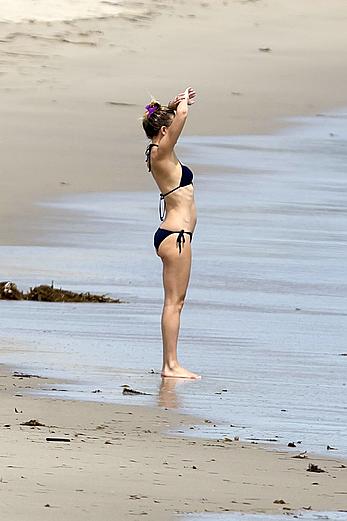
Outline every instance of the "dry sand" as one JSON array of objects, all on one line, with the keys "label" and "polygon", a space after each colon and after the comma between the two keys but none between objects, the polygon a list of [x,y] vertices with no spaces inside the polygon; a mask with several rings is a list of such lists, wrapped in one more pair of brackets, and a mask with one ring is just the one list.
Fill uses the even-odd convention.
[{"label": "dry sand", "polygon": [[[53,388],[55,383],[47,379],[13,377],[12,372],[2,366],[0,373],[0,415],[1,468],[0,491],[2,517],[8,521],[39,521],[48,517],[53,520],[72,519],[77,521],[100,518],[105,521],[133,519],[146,514],[148,520],[170,520],[176,513],[237,511],[270,513],[289,512],[304,507],[319,510],[333,510],[346,509],[346,467],[340,460],[311,457],[297,459],[284,451],[274,451],[238,441],[187,439],[165,434],[170,429],[192,427],[203,420],[177,414],[163,409],[50,399],[25,395],[29,388]],[[321,473],[306,472],[309,463],[316,463],[327,472]],[[36,427],[20,425],[34,419],[45,425]],[[67,442],[45,441],[47,437],[58,437],[71,440]]]},{"label": "dry sand", "polygon": [[[44,218],[44,210],[34,205],[36,201],[63,193],[154,188],[143,162],[144,139],[138,119],[151,93],[164,101],[189,84],[199,92],[199,101],[193,108],[186,134],[221,134],[265,132],[284,124],[279,118],[291,115],[312,114],[347,104],[345,55],[347,6],[344,0],[175,1],[125,2],[118,16],[107,16],[105,2],[75,2],[76,12],[64,8],[61,20],[58,2],[41,2],[37,18],[23,2],[1,2],[0,15],[0,136],[1,158],[0,181],[0,244],[21,244],[34,242],[33,221]],[[51,519],[88,519],[99,516],[103,519],[133,519],[146,512],[148,520],[169,520],[174,512],[235,511],[279,512],[309,506],[320,511],[346,508],[346,471],[337,460],[293,459],[285,452],[275,452],[238,442],[212,441],[164,436],[163,429],[199,421],[162,410],[20,396],[25,386],[55,385],[46,380],[12,378],[4,369],[1,378],[1,461],[0,490],[2,516],[9,521],[40,521],[49,515]],[[305,472],[310,460],[327,470],[320,475]],[[35,418],[47,426],[30,428],[19,423]],[[69,437],[69,443],[46,442],[48,435]],[[286,504],[272,503],[282,498]]]},{"label": "dry sand", "polygon": [[[284,123],[278,119],[289,115],[312,114],[347,104],[345,54],[347,39],[345,25],[347,6],[344,0],[327,0],[189,1],[153,1],[116,3],[121,12],[116,16],[105,16],[105,10],[116,8],[112,3],[91,0],[67,4],[66,0],[58,2],[36,2],[40,20],[20,21],[30,15],[30,0],[2,3],[0,11],[0,111],[1,160],[0,179],[0,243],[30,243],[34,238],[28,234],[29,223],[37,218],[44,218],[44,210],[34,206],[32,202],[61,193],[155,188],[143,162],[144,137],[138,119],[151,93],[164,101],[190,83],[198,91],[199,101],[193,108],[186,134],[225,134],[268,131]],[[51,21],[64,16],[66,21]],[[90,19],[91,13],[100,17]]]},{"label": "dry sand", "polygon": [[80,18],[92,18],[116,15],[124,11],[124,6],[122,7],[117,1],[89,0],[17,0],[14,2],[11,0],[2,0],[1,4],[0,21],[13,22],[17,23],[24,21],[43,21],[48,22],[66,20],[72,20]]}]

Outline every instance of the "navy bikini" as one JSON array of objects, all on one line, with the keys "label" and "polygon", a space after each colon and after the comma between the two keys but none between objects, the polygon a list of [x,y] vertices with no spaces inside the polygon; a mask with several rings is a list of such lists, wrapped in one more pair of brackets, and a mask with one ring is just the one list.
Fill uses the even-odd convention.
[{"label": "navy bikini", "polygon": [[[193,184],[193,173],[187,166],[180,163],[182,172],[181,177],[180,184],[176,187],[169,191],[164,194],[160,192],[159,207],[159,212],[160,220],[163,221],[164,219],[166,210],[165,197],[169,195],[174,192],[180,188]],[[154,245],[157,252],[160,245],[163,240],[170,235],[176,233],[178,234],[177,241],[177,245],[179,249],[179,253],[181,253],[182,247],[182,243],[185,244],[185,239],[184,234],[189,235],[191,243],[193,233],[183,230],[178,231],[174,231],[162,228],[159,227],[156,232],[154,236]],[[150,143],[146,149],[145,154],[149,172],[151,172],[151,163],[150,158],[151,150],[154,146],[158,147],[158,144]]]}]

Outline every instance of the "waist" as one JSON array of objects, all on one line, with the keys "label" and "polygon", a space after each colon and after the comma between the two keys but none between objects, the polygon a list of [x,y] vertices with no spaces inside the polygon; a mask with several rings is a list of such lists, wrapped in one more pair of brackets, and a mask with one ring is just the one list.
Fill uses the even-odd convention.
[{"label": "waist", "polygon": [[195,211],[194,194],[194,190],[192,185],[184,187],[181,187],[180,190],[175,190],[169,194],[161,194],[159,201],[159,212],[160,220],[163,221],[164,217],[168,217],[172,213],[177,215],[180,220],[186,221],[190,221],[191,218]]},{"label": "waist", "polygon": [[166,215],[165,213],[165,218],[160,226],[161,227],[169,229],[173,229],[194,231],[197,221],[197,217],[195,208],[188,212],[182,212],[175,209],[167,210]]}]

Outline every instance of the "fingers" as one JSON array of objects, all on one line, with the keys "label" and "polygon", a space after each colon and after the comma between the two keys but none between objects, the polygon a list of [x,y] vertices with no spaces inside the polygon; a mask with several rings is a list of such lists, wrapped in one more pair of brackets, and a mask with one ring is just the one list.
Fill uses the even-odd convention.
[{"label": "fingers", "polygon": [[196,102],[196,96],[197,96],[196,92],[192,87],[188,87],[185,91],[178,94],[174,99],[174,103],[178,104],[182,101],[187,100],[188,104],[191,105]]},{"label": "fingers", "polygon": [[195,103],[196,101],[196,93],[192,88],[189,93],[188,104],[191,105]]},{"label": "fingers", "polygon": [[178,94],[175,99],[181,99],[185,97],[188,94],[189,99],[190,98],[196,96],[196,91],[192,88],[190,87],[185,90],[185,91]]},{"label": "fingers", "polygon": [[176,97],[177,102],[180,102],[184,100],[185,98],[186,100],[186,97],[183,93],[179,95]]}]

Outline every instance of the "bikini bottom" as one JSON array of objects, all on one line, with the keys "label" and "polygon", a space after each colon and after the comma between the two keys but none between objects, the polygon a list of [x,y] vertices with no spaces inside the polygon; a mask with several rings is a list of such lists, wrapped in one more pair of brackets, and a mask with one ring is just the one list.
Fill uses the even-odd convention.
[{"label": "bikini bottom", "polygon": [[189,235],[191,243],[192,239],[193,234],[194,233],[183,230],[183,229],[179,231],[173,231],[161,228],[158,228],[154,236],[154,246],[157,252],[159,247],[163,240],[169,236],[169,235],[177,233],[178,235],[176,243],[179,249],[179,253],[181,253],[182,249],[182,244],[186,243],[185,242],[185,239],[184,234],[185,234]]}]

